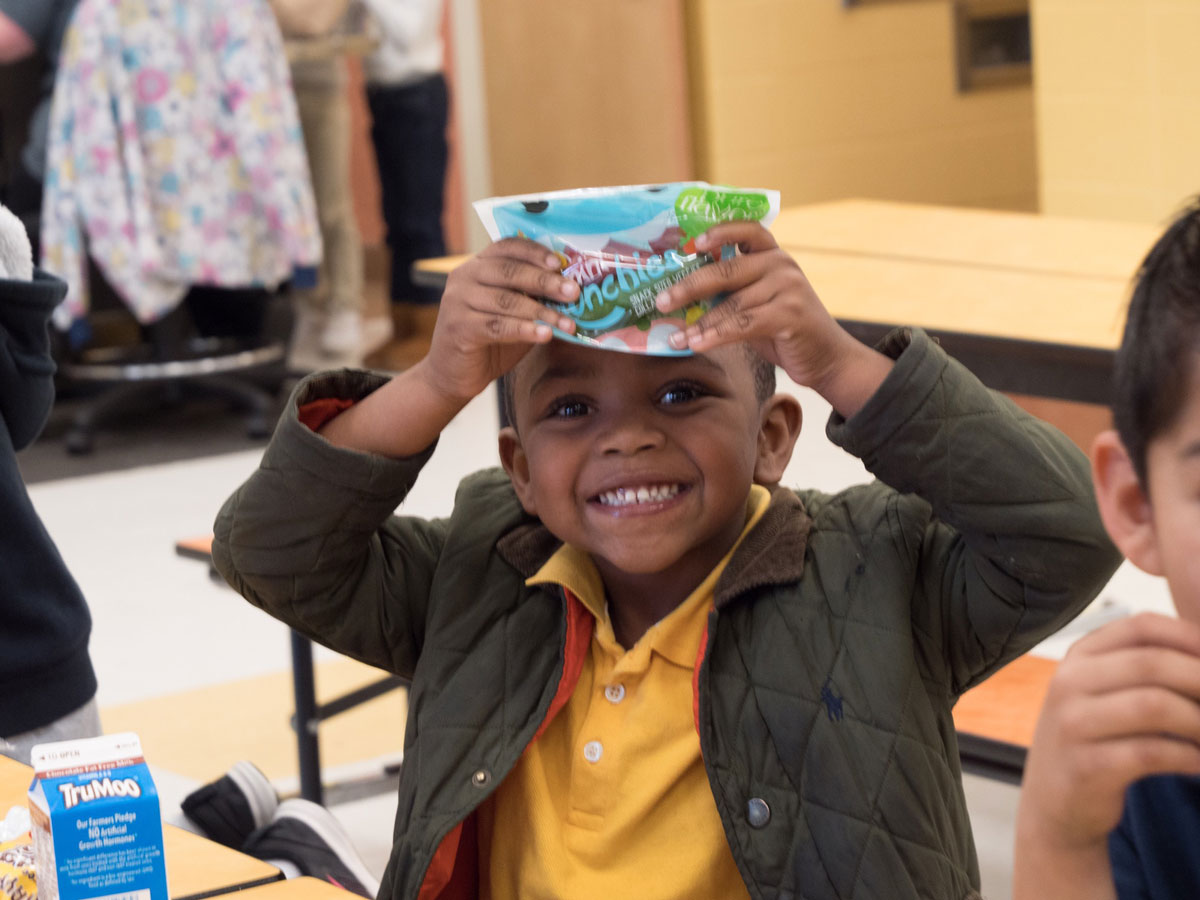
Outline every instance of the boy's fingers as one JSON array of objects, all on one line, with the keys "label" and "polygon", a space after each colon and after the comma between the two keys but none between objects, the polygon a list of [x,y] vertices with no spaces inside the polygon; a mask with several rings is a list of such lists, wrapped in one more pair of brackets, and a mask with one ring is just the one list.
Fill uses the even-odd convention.
[{"label": "boy's fingers", "polygon": [[1168,735],[1177,740],[1189,742],[1200,751],[1200,704],[1169,689],[1152,686],[1126,689],[1099,696],[1079,698],[1068,706],[1062,707],[1058,714],[1059,728],[1064,738],[1073,744],[1092,743],[1135,736]]},{"label": "boy's fingers", "polygon": [[491,244],[478,254],[477,258],[490,258],[497,257],[518,259],[543,268],[551,268],[556,272],[560,270],[561,262],[557,255],[544,246],[528,239],[513,237],[501,240]]},{"label": "boy's fingers", "polygon": [[1200,626],[1179,618],[1153,613],[1140,613],[1134,616],[1108,624],[1080,638],[1070,649],[1068,656],[1081,655],[1104,654],[1120,648],[1140,646],[1155,646],[1173,649],[1188,654],[1200,661]]},{"label": "boy's fingers", "polygon": [[1190,742],[1178,740],[1167,735],[1150,734],[1104,742],[1092,748],[1085,777],[1110,781],[1119,773],[1122,788],[1144,777],[1157,774],[1176,774],[1193,775],[1200,774],[1200,748]]},{"label": "boy's fingers", "polygon": [[1128,688],[1158,686],[1200,702],[1200,661],[1190,653],[1168,647],[1136,645],[1109,651],[1103,654],[1074,657],[1069,663],[1064,663],[1055,679],[1054,689],[1072,695],[1098,695]]},{"label": "boy's fingers", "polygon": [[696,238],[694,242],[697,249],[715,253],[723,246],[736,245],[741,253],[749,253],[772,249],[778,246],[772,234],[759,223],[751,221],[736,221],[714,225]]},{"label": "boy's fingers", "polygon": [[482,315],[478,326],[486,337],[488,343],[497,344],[538,343],[550,340],[552,336],[551,326],[544,321],[519,318],[494,313]]},{"label": "boy's fingers", "polygon": [[712,297],[717,294],[736,292],[757,280],[766,269],[768,261],[761,255],[744,255],[716,261],[693,272],[681,281],[660,293],[656,299],[656,307],[661,312],[669,312],[694,302]]},{"label": "boy's fingers", "polygon": [[520,292],[535,297],[545,297],[568,303],[573,302],[579,296],[579,286],[574,280],[563,277],[557,271],[510,256],[482,256],[478,258],[474,276],[476,281],[485,286]]},{"label": "boy's fingers", "polygon": [[671,344],[679,350],[686,346],[700,352],[706,351],[723,344],[758,336],[763,330],[761,320],[763,307],[775,296],[775,290],[760,280],[741,290],[727,296],[718,304],[691,325],[671,338]]},{"label": "boy's fingers", "polygon": [[504,318],[519,322],[535,322],[539,321],[553,325],[563,331],[573,333],[576,324],[571,319],[554,310],[550,305],[540,302],[521,292],[502,288],[495,288],[485,294],[481,293],[471,302],[470,307],[473,312],[487,318]]}]

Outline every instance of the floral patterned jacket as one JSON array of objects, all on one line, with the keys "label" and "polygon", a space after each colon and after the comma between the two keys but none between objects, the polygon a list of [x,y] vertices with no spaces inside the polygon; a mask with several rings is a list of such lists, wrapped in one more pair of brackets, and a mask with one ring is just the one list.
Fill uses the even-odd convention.
[{"label": "floral patterned jacket", "polygon": [[53,321],[64,330],[88,311],[86,261],[89,254],[140,322],[153,321],[175,307],[192,284],[238,287],[278,285],[297,267],[319,263],[321,248],[312,187],[281,37],[267,0],[81,0],[65,38],[51,114],[42,232],[42,266],[65,278],[71,286]]}]

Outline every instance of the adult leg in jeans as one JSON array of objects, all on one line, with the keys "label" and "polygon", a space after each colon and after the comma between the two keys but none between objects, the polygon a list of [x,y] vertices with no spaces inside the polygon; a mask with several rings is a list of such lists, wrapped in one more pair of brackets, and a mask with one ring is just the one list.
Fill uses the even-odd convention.
[{"label": "adult leg in jeans", "polygon": [[372,117],[372,135],[380,177],[383,212],[391,258],[391,295],[397,340],[367,362],[386,368],[403,368],[420,358],[428,344],[441,290],[413,284],[410,272],[414,260],[446,255],[442,223],[444,187],[448,154],[446,131],[448,115],[448,92],[444,77],[439,74],[412,84],[369,87],[367,95]]}]

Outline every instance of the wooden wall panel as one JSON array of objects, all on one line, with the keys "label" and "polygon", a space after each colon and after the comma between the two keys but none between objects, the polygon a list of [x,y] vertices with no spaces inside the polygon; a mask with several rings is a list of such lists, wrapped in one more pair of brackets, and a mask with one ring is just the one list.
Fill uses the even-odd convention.
[{"label": "wooden wall panel", "polygon": [[1029,210],[1037,208],[1037,182],[1032,88],[1028,85],[996,87],[961,93],[957,90],[954,6],[949,0],[910,0],[845,7],[839,2],[796,2],[792,0],[687,0],[687,23],[693,81],[693,104],[699,174],[707,180],[781,189],[784,205],[860,196],[885,199]]},{"label": "wooden wall panel", "polygon": [[586,186],[680,180],[692,177],[682,0],[614,0],[600,5],[586,0],[483,0],[479,5],[483,35],[493,192],[497,195]]}]

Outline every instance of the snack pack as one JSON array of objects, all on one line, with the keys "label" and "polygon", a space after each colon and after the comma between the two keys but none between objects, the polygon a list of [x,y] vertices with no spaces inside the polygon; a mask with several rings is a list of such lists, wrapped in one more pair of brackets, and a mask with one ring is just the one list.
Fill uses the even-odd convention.
[{"label": "snack pack", "polygon": [[23,807],[12,807],[0,823],[0,900],[36,900],[37,894],[35,857],[29,812]]},{"label": "snack pack", "polygon": [[[694,239],[714,224],[737,220],[753,220],[769,226],[779,211],[778,191],[727,187],[695,181],[656,185],[590,188],[478,200],[474,205],[492,241],[517,236],[526,237],[547,247],[559,257],[562,274],[580,284],[580,297],[570,305],[543,297],[542,302],[576,322],[574,336],[554,329],[557,337],[591,346],[652,355],[686,355],[691,351],[672,348],[668,339],[707,312],[721,298],[715,297],[668,314],[660,313],[653,304],[658,293],[715,259],[713,255],[695,251]],[[723,248],[723,255],[733,255],[733,248]]]}]

